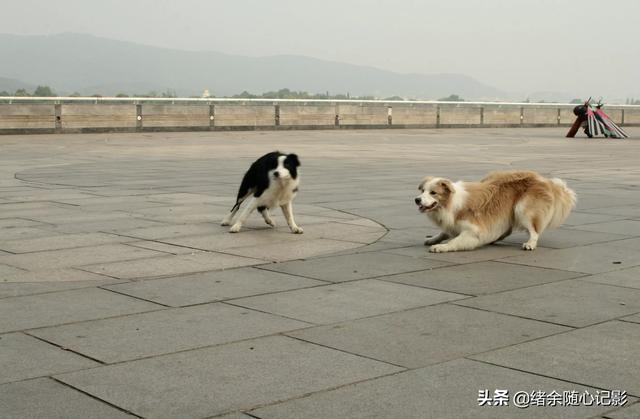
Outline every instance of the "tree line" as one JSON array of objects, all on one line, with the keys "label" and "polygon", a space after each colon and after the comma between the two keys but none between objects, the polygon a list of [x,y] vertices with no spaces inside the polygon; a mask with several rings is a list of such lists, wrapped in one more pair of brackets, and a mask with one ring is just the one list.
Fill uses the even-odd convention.
[{"label": "tree line", "polygon": [[33,93],[29,93],[25,88],[18,89],[12,94],[6,91],[0,91],[0,96],[5,96],[28,97],[32,96],[41,97],[54,97],[58,95],[48,86],[42,86],[38,85]]},{"label": "tree line", "polygon": [[[13,94],[5,90],[0,91],[0,96],[29,97],[55,97],[59,95],[50,87],[45,85],[44,86],[38,85],[32,93],[23,88],[17,89]],[[153,91],[145,93],[132,95],[131,97],[160,98],[174,98],[178,97],[175,91],[176,90],[168,89],[164,92]],[[83,97],[87,96],[78,92],[74,92],[68,95],[70,97]],[[127,93],[119,93],[115,96],[125,98],[130,97]],[[103,97],[101,93],[96,93],[89,96],[90,97]]]},{"label": "tree line", "polygon": [[[307,99],[311,100],[324,99],[330,99],[343,100],[347,99],[362,100],[370,100],[381,99],[371,95],[353,96],[348,92],[344,93],[330,94],[329,92],[321,93],[311,93],[304,91],[297,91],[285,88],[275,91],[270,91],[259,94],[251,93],[247,91],[230,96],[223,96],[226,98],[250,99],[254,98],[277,99]],[[50,86],[40,85],[31,93],[23,88],[17,90],[13,93],[5,91],[0,91],[0,96],[31,97],[53,97],[57,96],[56,92]],[[153,91],[137,94],[130,95],[126,93],[118,93],[114,97],[125,98],[131,97],[152,98],[177,98],[178,96],[175,90],[168,89],[163,92]],[[456,94],[452,94],[447,97],[437,99],[441,101],[464,101],[464,99]],[[412,98],[408,98],[396,95],[388,97],[382,98],[384,100],[415,100]],[[79,97],[84,96],[77,92],[67,95],[71,97]],[[190,96],[191,98],[210,97],[215,98],[214,94],[205,96]],[[98,92],[89,96],[92,97],[102,97],[103,95]]]},{"label": "tree line", "polygon": [[[373,100],[377,99],[398,101],[409,100],[416,100],[413,98],[408,98],[395,95],[390,97],[378,98],[370,95],[356,96],[352,96],[348,93],[329,94],[329,92],[312,94],[305,91],[297,91],[285,88],[275,91],[270,91],[259,94],[251,93],[247,91],[230,96],[222,96],[226,98],[252,99],[253,98],[276,99],[331,99],[342,100],[346,99],[363,100]],[[23,88],[19,89],[12,93],[5,90],[0,91],[0,96],[29,97],[54,97],[59,95],[49,86],[45,85],[38,85],[32,93]],[[154,91],[130,95],[126,93],[118,93],[114,97],[125,98],[131,97],[150,98],[177,98],[178,96],[175,90],[168,89],[162,92]],[[449,101],[464,102],[463,98],[456,94],[452,94],[446,97],[440,98],[437,101]],[[627,98],[624,104],[631,105],[640,105],[640,99],[631,98]],[[573,104],[578,104],[585,103],[583,99],[577,98],[570,101]],[[77,92],[67,95],[71,97],[82,97],[86,96]],[[215,99],[215,95],[203,96],[198,96],[194,95],[190,98],[210,97]],[[103,97],[101,93],[95,93],[88,97]],[[524,102],[529,103],[531,102],[528,98]],[[546,101],[542,100],[537,103],[543,103]]]}]

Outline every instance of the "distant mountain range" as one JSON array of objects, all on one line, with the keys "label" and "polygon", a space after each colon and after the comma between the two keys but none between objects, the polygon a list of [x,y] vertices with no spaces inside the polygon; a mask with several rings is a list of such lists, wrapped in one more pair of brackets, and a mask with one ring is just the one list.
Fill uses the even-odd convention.
[{"label": "distant mountain range", "polygon": [[0,75],[0,92],[5,91],[12,94],[19,89],[24,89],[31,92],[36,88],[36,86],[14,79],[2,77]]},{"label": "distant mountain range", "polygon": [[61,94],[71,93],[113,95],[119,93],[140,94],[155,90],[161,92],[171,89],[183,96],[200,95],[206,88],[215,96],[225,96],[247,91],[257,94],[284,88],[312,93],[349,94],[356,96],[369,95],[379,97],[398,96],[420,99],[437,99],[454,93],[466,99],[503,99],[508,96],[505,92],[482,83],[468,76],[457,74],[402,74],[370,67],[323,60],[303,56],[285,55],[262,57],[250,57],[207,51],[187,51],[155,47],[79,34],[64,33],[46,36],[24,36],[0,34],[0,90],[13,92],[18,88],[28,88],[35,85],[48,85]]}]

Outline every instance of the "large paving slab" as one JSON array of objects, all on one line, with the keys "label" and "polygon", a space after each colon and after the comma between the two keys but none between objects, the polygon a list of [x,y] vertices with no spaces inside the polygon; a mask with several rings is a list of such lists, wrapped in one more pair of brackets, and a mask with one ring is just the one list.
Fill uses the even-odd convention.
[{"label": "large paving slab", "polygon": [[250,258],[259,258],[268,261],[276,262],[307,258],[320,255],[329,254],[340,251],[358,248],[364,245],[362,242],[354,242],[338,240],[324,239],[313,239],[304,242],[292,241],[286,241],[266,246],[263,245],[231,248],[226,250],[227,253]]},{"label": "large paving slab", "polygon": [[220,303],[215,303],[180,309],[171,309],[102,320],[91,321],[30,331],[32,335],[106,363],[112,363],[242,340],[306,327],[310,324]]},{"label": "large paving slab", "polygon": [[321,224],[311,224],[305,228],[305,233],[310,237],[335,240],[341,240],[353,242],[357,242],[366,244],[374,242],[383,237],[388,231],[381,226],[365,225],[360,225],[337,222],[329,222]]},{"label": "large paving slab", "polygon": [[93,211],[85,210],[84,212],[80,206],[74,206],[70,208],[64,208],[64,211],[46,212],[42,211],[36,214],[31,214],[31,218],[48,224],[50,229],[54,230],[61,226],[65,226],[82,225],[101,222],[108,223],[118,221],[126,224],[127,221],[139,221],[143,223],[150,220],[145,220],[141,218],[134,217],[133,215],[123,211]]},{"label": "large paving slab", "polygon": [[[155,221],[131,217],[127,217],[129,218],[101,220],[97,220],[82,222],[76,222],[65,223],[61,220],[57,222],[56,230],[60,232],[69,233],[96,232],[95,231],[112,233],[121,228],[140,228],[164,225],[164,223]],[[69,219],[73,219],[73,217],[69,217]]]},{"label": "large paving slab", "polygon": [[638,343],[640,339],[640,324],[612,321],[514,346],[473,356],[472,358],[524,371],[578,383],[584,383],[605,389],[627,391],[629,395],[636,396],[640,395],[640,382],[637,375],[640,370],[640,359],[637,355]]},{"label": "large paving slab", "polygon": [[82,266],[82,270],[121,279],[133,279],[177,275],[214,270],[220,270],[263,263],[261,260],[215,252],[202,252],[198,251],[190,254],[170,255],[165,254],[161,257],[107,263]]},{"label": "large paving slab", "polygon": [[225,249],[241,247],[262,245],[264,246],[271,245],[275,242],[286,241],[307,241],[306,235],[294,235],[289,232],[272,230],[271,229],[263,231],[245,230],[238,234],[227,234],[226,230],[217,234],[212,234],[192,236],[184,236],[171,238],[167,238],[160,240],[164,243],[196,249],[208,251],[224,251]]},{"label": "large paving slab", "polygon": [[[23,269],[3,264],[0,264],[0,276],[4,277],[19,274],[26,271]],[[2,255],[1,253],[0,256]]]},{"label": "large paving slab", "polygon": [[157,241],[143,240],[138,240],[127,243],[127,245],[156,251],[175,255],[184,254],[188,254],[193,253],[196,249],[174,245],[169,244]]},{"label": "large paving slab", "polygon": [[27,227],[3,228],[1,231],[3,240],[22,240],[42,237],[46,237],[61,234],[45,227],[41,227],[25,226]]},{"label": "large paving slab", "polygon": [[631,238],[633,239],[628,239],[615,241],[610,243],[612,247],[619,247],[623,248],[634,249],[638,251],[640,251],[640,238]]},{"label": "large paving slab", "polygon": [[237,343],[163,356],[56,376],[60,380],[90,394],[141,416],[159,418],[206,417],[274,402],[350,383],[400,371],[398,367],[283,337],[267,337]]},{"label": "large paving slab", "polygon": [[458,302],[462,305],[566,325],[576,327],[582,327],[631,314],[640,312],[640,290],[625,288],[577,280],[569,280],[560,282],[545,284],[522,289],[471,298]]},{"label": "large paving slab", "polygon": [[640,206],[635,202],[636,205],[627,205],[613,206],[602,208],[598,208],[588,209],[583,212],[590,213],[603,214],[619,216],[626,217],[633,217],[637,218],[640,211]]},{"label": "large paving slab", "polygon": [[390,229],[388,233],[383,237],[382,237],[380,241],[397,243],[406,246],[414,246],[423,244],[427,235],[431,235],[432,236],[438,234],[439,230],[437,227],[431,225],[419,226],[414,225],[413,227],[398,229]]},{"label": "large paving slab", "polygon": [[[468,251],[444,253],[429,253],[427,246],[422,245],[423,239],[419,246],[413,246],[386,250],[383,252],[419,258],[424,258],[445,263],[449,265],[453,265],[494,260],[512,256],[523,256],[525,260],[528,260],[529,253],[525,254],[519,245],[500,243],[501,244],[488,245],[472,251]],[[549,250],[538,248],[535,252],[542,253]]]},{"label": "large paving slab", "polygon": [[192,305],[257,295],[310,287],[326,284],[326,282],[280,273],[251,268],[245,268],[231,269],[223,271],[214,271],[174,277],[123,283],[104,287],[120,293],[174,307]]},{"label": "large paving slab", "polygon": [[4,289],[12,286],[9,284],[25,284],[25,286],[30,283],[54,283],[61,284],[65,282],[85,282],[88,284],[98,285],[107,282],[122,282],[122,281],[73,268],[61,268],[57,269],[30,271],[19,269],[9,273],[4,273],[0,279],[0,289]]},{"label": "large paving slab", "polygon": [[315,327],[289,333],[289,335],[311,342],[380,360],[409,368],[416,368],[462,357],[569,330],[570,328],[452,305],[445,304],[384,315],[327,326]]},{"label": "large paving slab", "polygon": [[447,266],[433,270],[394,275],[380,278],[382,280],[418,286],[452,292],[471,295],[482,295],[520,288],[584,276],[584,274],[573,272],[488,261],[451,266]]},{"label": "large paving slab", "polygon": [[635,402],[637,403],[631,404],[613,412],[607,413],[605,417],[611,419],[636,419],[640,417],[640,402]]},{"label": "large paving slab", "polygon": [[[0,220],[0,231],[3,233],[7,232],[5,230],[14,228],[18,227],[39,226],[43,225],[43,223],[37,222],[32,220],[20,218],[6,218],[2,217]],[[0,204],[0,210],[4,210],[5,205]]]},{"label": "large paving slab", "polygon": [[596,244],[592,245],[562,249],[548,250],[544,252],[538,252],[539,249],[531,253],[520,256],[507,257],[501,260],[505,262],[563,270],[590,273],[598,273],[607,272],[640,265],[640,260],[637,249],[627,249],[613,245]]},{"label": "large paving slab", "polygon": [[82,233],[78,234],[67,234],[30,239],[3,241],[0,245],[0,249],[13,253],[24,253],[71,248],[92,246],[110,243],[121,243],[133,240],[127,238],[115,235],[103,233]]},{"label": "large paving slab", "polygon": [[115,279],[109,278],[102,280],[59,281],[35,282],[0,282],[0,299],[4,298],[46,293],[93,287],[121,282],[123,282]]},{"label": "large paving slab", "polygon": [[346,283],[326,285],[322,286],[278,293],[232,300],[231,303],[312,323],[321,324],[332,323],[435,304],[458,299],[466,297],[461,295],[375,280],[362,280]]},{"label": "large paving slab", "polygon": [[610,221],[615,221],[626,218],[624,216],[618,215],[595,214],[587,212],[583,212],[573,211],[566,220],[563,224],[564,230],[571,226],[578,226],[582,225]]},{"label": "large paving slab", "polygon": [[628,321],[631,322],[640,323],[640,314],[636,314],[628,317],[624,317],[622,320]]},{"label": "large paving slab", "polygon": [[448,265],[446,262],[441,262],[428,259],[419,259],[377,252],[375,253],[363,253],[326,257],[309,260],[267,265],[261,268],[333,282],[338,282],[369,278],[400,273],[425,270]]},{"label": "large paving slab", "polygon": [[53,419],[131,419],[135,417],[49,378],[41,378],[30,380],[0,385],[0,416],[7,418],[34,419],[44,418]]},{"label": "large paving slab", "polygon": [[155,310],[162,308],[162,306],[96,288],[84,288],[75,290],[0,299],[0,332],[14,331],[108,317]]},{"label": "large paving slab", "polygon": [[[573,228],[581,230],[599,232],[620,234],[623,235],[640,236],[640,221],[630,220],[620,220],[618,221],[613,221],[600,223],[596,223],[573,227]],[[639,207],[636,216],[640,217],[640,209]]]},{"label": "large paving slab", "polygon": [[624,193],[611,193],[606,194],[602,193],[593,193],[598,190],[589,190],[579,195],[579,200],[577,204],[577,208],[579,211],[606,214],[620,215],[620,214],[629,216],[635,214],[633,211],[633,207],[637,204],[637,198]]},{"label": "large paving slab", "polygon": [[[538,243],[538,246],[549,248],[560,249],[606,242],[612,242],[616,240],[622,240],[630,237],[632,235],[625,233],[616,234],[604,231],[586,231],[590,225],[576,226],[576,229],[562,228],[543,232]],[[519,232],[503,240],[508,243],[521,244],[528,240],[528,235],[523,232]]]},{"label": "large paving slab", "polygon": [[122,244],[107,244],[105,245],[93,246],[70,249],[55,250],[49,251],[0,256],[0,263],[4,263],[25,269],[35,271],[57,269],[87,265],[94,263],[103,263],[152,257],[157,256],[163,256],[167,255],[164,253],[133,247]]},{"label": "large paving slab", "polygon": [[640,266],[631,268],[613,271],[605,273],[586,276],[580,279],[585,281],[618,286],[640,289]]},{"label": "large paving slab", "polygon": [[[433,366],[401,373],[356,384],[253,410],[250,413],[262,419],[327,418],[405,418],[409,419],[438,418],[484,418],[488,419],[535,418],[578,418],[582,419],[611,410],[611,407],[535,406],[520,408],[514,406],[513,395],[520,390],[529,393],[540,390],[549,393],[555,391],[562,395],[564,391],[590,392],[595,395],[596,389],[554,379],[464,359],[460,359]],[[479,390],[488,389],[492,397],[496,389],[509,390],[509,406],[479,406]]]},{"label": "large paving slab", "polygon": [[126,237],[130,237],[149,240],[159,240],[163,239],[187,236],[197,236],[206,235],[211,236],[217,231],[221,231],[219,227],[211,224],[212,223],[195,223],[191,224],[179,224],[137,228],[133,229],[119,229],[114,232]]},{"label": "large paving slab", "polygon": [[[0,334],[0,363],[2,367],[2,374],[0,374],[0,383],[5,383],[70,371],[94,367],[100,364],[89,359],[41,341],[33,337],[18,333]],[[4,416],[1,409],[0,416]]]},{"label": "large paving slab", "polygon": [[389,242],[382,240],[378,240],[377,242],[361,247],[339,252],[334,253],[334,255],[342,255],[362,253],[377,252],[384,250],[399,249],[407,246],[407,244],[400,243],[394,242]]},{"label": "large paving slab", "polygon": [[225,414],[217,416],[214,418],[221,419],[250,419],[255,417],[245,414],[241,412],[233,412],[231,413]]}]

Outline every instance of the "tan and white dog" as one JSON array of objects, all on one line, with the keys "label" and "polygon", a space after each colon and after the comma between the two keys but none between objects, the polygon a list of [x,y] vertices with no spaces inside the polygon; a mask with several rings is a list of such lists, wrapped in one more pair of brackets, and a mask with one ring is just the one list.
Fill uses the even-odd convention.
[{"label": "tan and white dog", "polygon": [[521,246],[525,250],[535,250],[540,235],[545,229],[559,226],[565,221],[576,202],[576,195],[563,180],[557,178],[547,179],[533,171],[497,171],[489,174],[479,182],[453,182],[445,178],[433,177],[425,177],[419,186],[420,194],[414,199],[421,213],[425,213],[443,232],[426,240],[424,244],[430,247],[429,252],[445,252],[469,250],[504,239],[514,230],[526,230],[529,234],[529,239]]}]

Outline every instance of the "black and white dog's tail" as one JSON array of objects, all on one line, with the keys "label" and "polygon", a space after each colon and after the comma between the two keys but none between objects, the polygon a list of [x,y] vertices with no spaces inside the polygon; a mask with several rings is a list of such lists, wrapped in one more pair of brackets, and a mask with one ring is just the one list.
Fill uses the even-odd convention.
[{"label": "black and white dog's tail", "polygon": [[231,212],[237,211],[246,198],[253,192],[250,184],[251,180],[247,175],[243,179],[239,188],[235,204],[230,211]]}]

